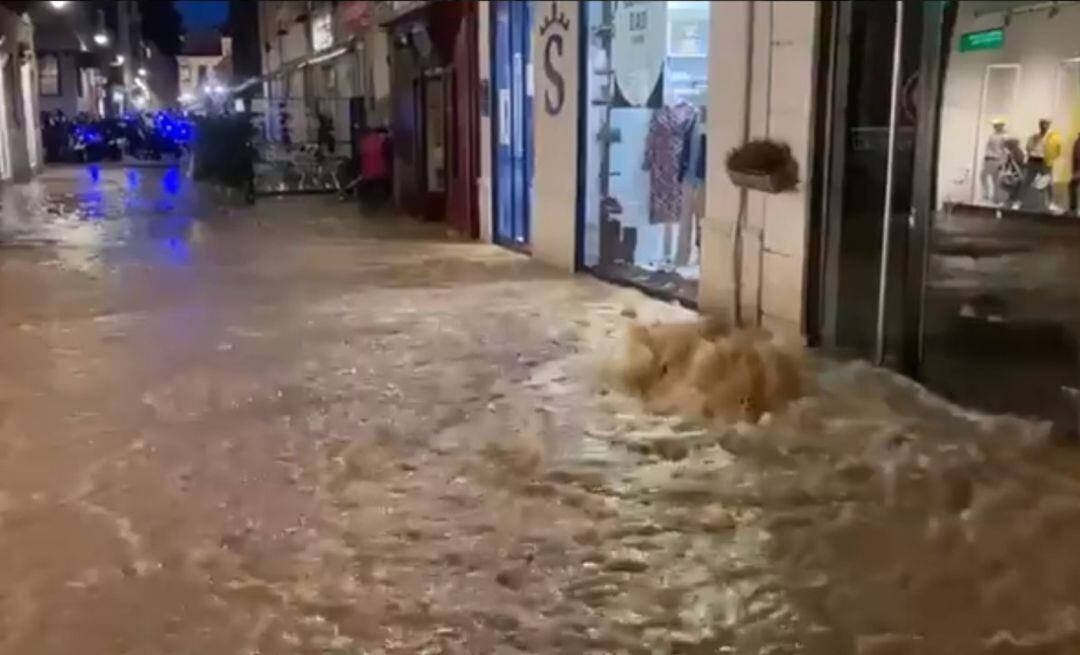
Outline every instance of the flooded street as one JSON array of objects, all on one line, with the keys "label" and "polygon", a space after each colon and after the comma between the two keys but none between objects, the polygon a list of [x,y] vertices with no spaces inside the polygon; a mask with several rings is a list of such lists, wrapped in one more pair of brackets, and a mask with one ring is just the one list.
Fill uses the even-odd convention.
[{"label": "flooded street", "polygon": [[4,188],[0,213],[0,655],[335,654],[706,653],[835,655],[1080,653],[1080,462],[1075,451],[1047,443],[1045,427],[1011,418],[982,417],[945,405],[907,381],[860,364],[815,363],[816,392],[759,424],[706,429],[675,418],[646,416],[637,402],[600,388],[597,372],[634,312],[643,320],[687,318],[688,312],[585,277],[568,278],[505,249],[447,239],[437,227],[388,218],[360,219],[354,205],[319,196],[260,201],[254,208],[233,207],[197,194],[175,170],[50,169],[30,186]]}]

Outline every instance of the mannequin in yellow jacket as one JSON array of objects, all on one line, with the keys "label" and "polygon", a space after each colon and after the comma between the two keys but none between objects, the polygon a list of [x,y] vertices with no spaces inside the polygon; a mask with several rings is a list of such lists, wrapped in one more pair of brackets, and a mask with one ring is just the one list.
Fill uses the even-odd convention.
[{"label": "mannequin in yellow jacket", "polygon": [[[1039,120],[1039,131],[1029,137],[1026,145],[1027,157],[1027,171],[1025,187],[1034,190],[1032,196],[1038,199],[1038,206],[1029,208],[1039,210],[1052,209],[1052,178],[1051,174],[1054,161],[1060,156],[1062,148],[1062,139],[1058,133],[1050,129],[1051,123],[1050,119],[1044,118]],[[1045,181],[1045,186],[1037,189],[1037,181],[1040,186]]]}]

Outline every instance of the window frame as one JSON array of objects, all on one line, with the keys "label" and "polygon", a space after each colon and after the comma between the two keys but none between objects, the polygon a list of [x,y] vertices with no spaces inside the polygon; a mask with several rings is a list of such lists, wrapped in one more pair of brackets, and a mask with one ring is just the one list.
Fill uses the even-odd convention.
[{"label": "window frame", "polygon": [[[46,51],[37,53],[36,71],[38,80],[38,95],[46,97],[61,97],[63,94],[63,88],[61,70],[61,57],[59,52]],[[45,80],[49,77],[43,74],[43,64],[45,60],[50,58],[55,62],[55,90],[52,92],[46,92]]]}]

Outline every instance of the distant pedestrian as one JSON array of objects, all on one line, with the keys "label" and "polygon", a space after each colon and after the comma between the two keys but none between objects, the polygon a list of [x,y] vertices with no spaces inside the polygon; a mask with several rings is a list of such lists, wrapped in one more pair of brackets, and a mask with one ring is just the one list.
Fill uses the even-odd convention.
[{"label": "distant pedestrian", "polygon": [[361,182],[360,187],[361,199],[371,204],[382,204],[389,198],[392,192],[391,166],[392,156],[392,147],[388,130],[382,126],[367,133],[361,140],[359,147],[359,169]]}]

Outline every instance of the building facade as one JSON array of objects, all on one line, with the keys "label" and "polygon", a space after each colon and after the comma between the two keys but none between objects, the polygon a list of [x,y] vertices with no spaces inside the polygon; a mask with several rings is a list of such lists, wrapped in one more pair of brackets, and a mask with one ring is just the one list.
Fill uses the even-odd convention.
[{"label": "building facade", "polygon": [[19,182],[27,181],[42,168],[42,148],[39,128],[38,77],[34,38],[34,27],[28,14],[18,14],[0,6],[0,182],[12,181]]},{"label": "building facade", "polygon": [[231,38],[215,31],[193,33],[185,35],[177,61],[179,98],[182,105],[195,105],[206,99],[223,95],[232,78],[231,70],[224,70],[220,67],[225,60],[231,61]]},{"label": "building facade", "polygon": [[261,46],[262,96],[254,108],[265,117],[265,137],[271,142],[295,145],[315,142],[321,125],[331,127],[336,152],[347,153],[353,146],[356,132],[369,122],[368,113],[375,105],[367,53],[377,45],[372,20],[375,2],[258,2],[258,27]]},{"label": "building facade", "polygon": [[171,106],[175,103],[175,77],[172,60],[142,39],[142,18],[136,0],[117,2],[86,1],[55,6],[50,3],[29,3],[27,14],[36,26],[38,69],[41,93],[40,102],[42,109],[51,112],[58,110],[70,117],[82,113],[92,117],[113,116],[129,111]]},{"label": "building facade", "polygon": [[[585,271],[714,313],[799,338],[826,351],[864,358],[906,372],[951,400],[979,408],[1048,418],[1075,431],[1076,388],[1080,386],[1080,320],[1075,318],[1080,204],[1079,50],[1068,36],[1080,22],[1080,8],[1051,2],[619,2],[592,0],[584,2],[534,2],[526,13],[498,1],[480,3],[481,167],[481,238],[509,245],[566,271]],[[771,193],[736,185],[725,166],[729,152],[755,138],[785,143],[798,166],[798,184],[791,192]]]},{"label": "building facade", "polygon": [[97,113],[103,91],[99,87],[99,68],[84,39],[90,39],[89,23],[84,37],[72,23],[75,18],[64,12],[39,10],[34,14],[36,51],[40,92],[39,101],[41,111],[55,112],[59,111],[70,118],[82,113],[93,116]]},{"label": "building facade", "polygon": [[[817,3],[592,2],[481,2],[480,87],[492,89],[490,109],[482,120],[482,232],[486,238],[530,251],[535,257],[569,271],[585,270],[711,311],[736,313],[748,321],[795,334],[805,333],[805,276],[808,240],[812,119],[819,18]],[[754,136],[786,141],[803,170],[803,182],[795,192],[775,196],[734,187],[722,165],[727,151]]]}]

